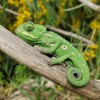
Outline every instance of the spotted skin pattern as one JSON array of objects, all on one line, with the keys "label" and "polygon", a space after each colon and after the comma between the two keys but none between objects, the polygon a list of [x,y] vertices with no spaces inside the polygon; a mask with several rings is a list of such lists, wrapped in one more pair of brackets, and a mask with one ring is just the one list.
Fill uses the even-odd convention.
[{"label": "spotted skin pattern", "polygon": [[74,86],[81,87],[85,85],[89,82],[90,78],[90,74],[88,66],[81,53],[66,40],[59,35],[51,31],[46,31],[46,27],[38,24],[35,24],[29,21],[30,22],[27,22],[21,25],[16,28],[15,32],[17,35],[18,36],[22,39],[27,42],[31,45],[38,45],[42,47],[42,48],[41,52],[45,54],[52,54],[56,56],[56,58],[51,60],[50,63],[52,65],[59,64],[63,62],[65,62],[68,70],[67,69],[66,76],[66,77],[69,82],[70,83]]}]

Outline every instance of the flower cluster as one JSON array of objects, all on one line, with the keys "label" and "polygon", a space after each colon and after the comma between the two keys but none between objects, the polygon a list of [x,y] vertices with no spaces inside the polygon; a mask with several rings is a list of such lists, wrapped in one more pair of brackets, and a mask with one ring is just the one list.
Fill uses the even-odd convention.
[{"label": "flower cluster", "polygon": [[16,19],[14,23],[13,22],[13,26],[11,22],[11,24],[9,24],[9,29],[12,31],[18,26],[23,23],[27,20],[31,19],[31,14],[26,3],[26,0],[19,0],[21,1],[17,0],[8,0],[8,3],[13,6],[17,7],[18,11],[16,12],[18,12],[18,16],[16,16]]},{"label": "flower cluster", "polygon": [[56,24],[58,26],[60,23],[62,19],[64,19],[65,16],[66,18],[65,14],[64,9],[66,5],[66,3],[69,1],[65,0],[61,0],[63,1],[59,4],[58,13]]},{"label": "flower cluster", "polygon": [[[48,17],[50,16],[48,10],[45,5],[43,1],[41,0],[37,1],[37,11],[33,12],[33,13],[30,11],[28,5],[27,7],[27,3],[26,0],[19,0],[21,1],[17,0],[8,0],[8,4],[11,6],[13,7],[11,8],[16,8],[18,13],[18,17],[17,15],[15,19],[16,19],[14,23],[10,23],[9,25],[9,29],[12,31],[18,26],[27,20],[34,20],[35,23],[44,24],[48,21]],[[55,25],[59,25],[61,21],[62,18],[64,18],[64,14],[65,16],[63,9],[65,6],[67,1],[66,0],[62,0],[60,4],[58,6],[57,14],[56,18],[57,16],[57,21],[54,22],[56,22]],[[46,0],[46,1],[49,5],[51,1],[50,0]],[[28,1],[33,3],[32,0],[30,0]]]},{"label": "flower cluster", "polygon": [[77,32],[80,28],[80,24],[81,24],[79,19],[77,20],[73,19],[72,22],[72,27],[73,31]]},{"label": "flower cluster", "polygon": [[[45,6],[42,0],[39,0],[37,6],[38,8],[37,12],[33,13],[34,21],[37,22],[37,19],[39,24],[44,24],[45,22],[44,16],[47,16],[48,14],[47,8]],[[51,1],[49,0],[45,0],[49,3]]]},{"label": "flower cluster", "polygon": [[92,0],[93,3],[97,3],[97,0]]},{"label": "flower cluster", "polygon": [[86,61],[90,59],[88,58],[95,58],[96,56],[96,50],[98,47],[98,45],[91,45],[90,44],[89,49],[84,55],[84,57]]},{"label": "flower cluster", "polygon": [[99,15],[95,18],[94,19],[92,22],[91,20],[90,27],[92,30],[96,29],[100,29],[100,14],[97,14]]}]

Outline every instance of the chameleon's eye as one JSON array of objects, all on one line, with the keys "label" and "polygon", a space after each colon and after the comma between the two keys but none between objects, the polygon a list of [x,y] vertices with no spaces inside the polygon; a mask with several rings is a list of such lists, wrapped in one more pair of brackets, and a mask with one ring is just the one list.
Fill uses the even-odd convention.
[{"label": "chameleon's eye", "polygon": [[24,29],[27,31],[32,31],[34,28],[34,24],[32,23],[27,23],[24,25]]}]

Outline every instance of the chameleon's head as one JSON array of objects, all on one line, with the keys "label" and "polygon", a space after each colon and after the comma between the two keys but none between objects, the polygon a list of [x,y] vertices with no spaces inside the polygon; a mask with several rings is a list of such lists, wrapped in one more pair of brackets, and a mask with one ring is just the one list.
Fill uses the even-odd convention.
[{"label": "chameleon's head", "polygon": [[32,22],[29,21],[17,27],[15,30],[16,35],[23,39],[24,40],[28,42],[35,42],[41,37],[39,36],[43,36],[41,35],[46,31],[46,27],[45,27],[41,25],[32,23]]}]

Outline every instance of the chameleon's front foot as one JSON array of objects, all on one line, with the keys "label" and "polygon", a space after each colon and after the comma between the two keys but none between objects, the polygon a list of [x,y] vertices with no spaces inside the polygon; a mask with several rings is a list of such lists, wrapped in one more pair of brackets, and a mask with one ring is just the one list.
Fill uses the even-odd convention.
[{"label": "chameleon's front foot", "polygon": [[89,73],[86,74],[81,71],[80,69],[71,67],[71,68],[68,69],[67,74],[67,78],[70,83],[74,86],[80,87],[86,85],[89,81],[90,77]]}]

